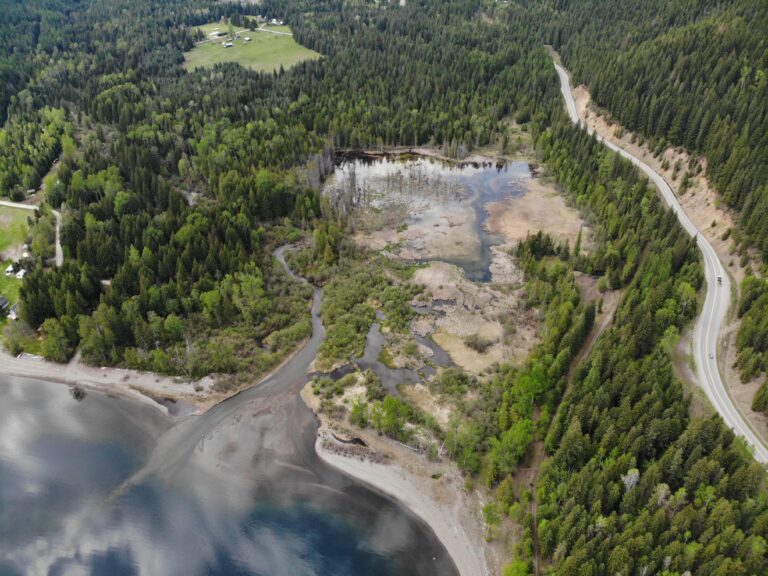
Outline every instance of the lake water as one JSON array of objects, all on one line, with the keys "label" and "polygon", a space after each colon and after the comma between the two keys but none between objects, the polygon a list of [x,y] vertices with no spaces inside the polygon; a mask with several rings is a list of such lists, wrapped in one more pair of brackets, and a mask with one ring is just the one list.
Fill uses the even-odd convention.
[{"label": "lake water", "polygon": [[520,196],[526,192],[525,181],[531,177],[531,171],[528,163],[520,161],[498,164],[493,162],[456,164],[421,156],[363,157],[343,158],[323,190],[337,210],[350,213],[356,208],[364,207],[373,212],[401,216],[401,222],[381,220],[389,226],[403,225],[416,234],[410,241],[414,252],[428,253],[421,261],[439,260],[458,265],[470,280],[482,282],[490,281],[491,247],[502,243],[502,239],[486,231],[485,224],[487,217],[486,204]]},{"label": "lake water", "polygon": [[74,399],[64,385],[0,376],[0,574],[7,575],[234,575],[399,575],[456,574],[453,564],[429,528],[395,502],[329,468],[314,455],[315,420],[297,396],[296,385],[270,381],[232,399],[203,416],[173,421],[149,405],[92,391],[81,402]]}]

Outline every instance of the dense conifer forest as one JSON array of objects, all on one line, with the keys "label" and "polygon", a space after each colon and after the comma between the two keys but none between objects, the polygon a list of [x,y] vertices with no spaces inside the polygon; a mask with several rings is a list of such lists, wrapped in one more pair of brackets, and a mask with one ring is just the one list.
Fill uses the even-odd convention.
[{"label": "dense conifer forest", "polygon": [[[484,513],[489,526],[511,516],[525,528],[505,575],[531,574],[535,562],[555,574],[759,574],[768,571],[768,504],[764,472],[718,417],[691,417],[684,385],[672,374],[672,349],[680,330],[695,316],[702,273],[696,246],[636,170],[567,120],[545,41],[554,45],[599,102],[632,131],[703,154],[724,201],[740,212],[743,239],[768,255],[768,129],[768,58],[766,6],[758,2],[568,0],[504,3],[475,0],[409,0],[405,5],[337,0],[265,0],[259,11],[288,21],[298,41],[323,57],[270,75],[228,64],[193,72],[183,70],[183,54],[197,39],[193,26],[225,18],[240,23],[250,7],[206,0],[12,0],[0,33],[0,193],[16,200],[44,182],[46,203],[62,211],[63,267],[36,258],[21,288],[21,317],[33,329],[41,329],[47,358],[66,362],[78,348],[86,361],[195,377],[214,372],[253,376],[273,366],[309,332],[309,289],[291,282],[271,254],[278,245],[312,236],[315,249],[297,256],[318,282],[328,282],[326,354],[359,350],[359,334],[372,320],[364,291],[374,291],[389,302],[394,323],[404,303],[385,273],[366,274],[344,248],[343,228],[319,197],[319,184],[333,165],[334,148],[429,144],[466,152],[503,136],[511,119],[531,132],[538,156],[595,230],[595,249],[587,256],[536,234],[517,248],[529,304],[543,309],[544,336],[522,367],[499,369],[441,433],[448,451],[465,473],[494,494]],[[748,376],[766,369],[766,287],[752,279],[744,288],[741,370]],[[582,300],[573,280],[576,271],[601,277],[606,286],[623,292],[615,320],[578,367],[570,369],[595,320],[595,305]],[[546,456],[535,495],[515,494],[510,477],[538,443]],[[467,383],[454,374],[444,388],[457,395]],[[11,347],[20,337],[11,330],[5,337]],[[538,514],[521,504],[536,500]],[[350,308],[363,327],[351,326]]]}]

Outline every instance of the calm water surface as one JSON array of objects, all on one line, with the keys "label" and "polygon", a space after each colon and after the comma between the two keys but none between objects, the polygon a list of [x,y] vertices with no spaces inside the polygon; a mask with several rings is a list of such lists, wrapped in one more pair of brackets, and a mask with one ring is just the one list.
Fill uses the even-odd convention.
[{"label": "calm water surface", "polygon": [[[443,548],[424,524],[393,502],[325,466],[313,453],[314,421],[293,394],[256,394],[219,413],[215,421],[193,416],[176,426],[153,407],[91,391],[83,401],[72,399],[67,386],[0,376],[0,575],[83,575],[343,575],[456,574]],[[184,456],[183,463],[160,453],[167,467],[145,468],[165,445]],[[175,438],[198,432],[204,424],[206,431],[194,442],[191,453]],[[300,426],[287,442],[281,437],[287,424]]]},{"label": "calm water surface", "polygon": [[416,156],[412,157],[386,157],[382,158],[356,157],[345,159],[337,166],[332,179],[325,187],[325,194],[329,195],[337,206],[342,204],[348,211],[359,205],[387,211],[393,205],[407,205],[412,212],[404,223],[428,226],[436,222],[434,207],[438,203],[449,207],[459,205],[468,206],[474,213],[474,233],[479,241],[479,250],[470,252],[458,258],[435,258],[461,267],[468,279],[480,282],[490,281],[491,247],[501,244],[503,239],[487,232],[485,225],[487,218],[486,204],[521,196],[525,191],[524,181],[532,176],[529,163],[521,161],[509,162],[499,165],[492,162],[456,164],[444,162],[436,159]]}]

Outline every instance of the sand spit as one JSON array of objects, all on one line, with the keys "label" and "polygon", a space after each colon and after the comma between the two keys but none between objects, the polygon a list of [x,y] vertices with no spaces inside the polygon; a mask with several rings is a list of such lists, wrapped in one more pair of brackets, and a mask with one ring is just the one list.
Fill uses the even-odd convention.
[{"label": "sand spit", "polygon": [[[425,457],[369,431],[356,430],[352,433],[340,424],[329,420],[317,411],[319,402],[311,393],[311,384],[302,389],[302,399],[317,414],[320,421],[315,448],[319,458],[331,466],[395,499],[428,524],[449,553],[461,576],[485,576],[497,572],[495,559],[486,558],[487,547],[482,534],[481,503],[477,494],[464,491],[464,480],[452,463],[430,462]],[[366,443],[366,447],[341,442],[336,438],[359,437]]]}]

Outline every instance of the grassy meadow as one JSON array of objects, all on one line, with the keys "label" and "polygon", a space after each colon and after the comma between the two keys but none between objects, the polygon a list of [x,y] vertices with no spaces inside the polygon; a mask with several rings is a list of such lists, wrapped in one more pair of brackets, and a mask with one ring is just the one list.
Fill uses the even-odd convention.
[{"label": "grassy meadow", "polygon": [[32,212],[27,210],[0,206],[0,253],[15,245],[22,244],[26,237],[28,230],[27,220],[29,216],[32,216]]},{"label": "grassy meadow", "polygon": [[[27,219],[33,212],[21,209],[0,206],[0,254],[12,247],[22,244],[25,240],[28,232]],[[5,271],[12,260],[0,256],[0,294],[6,297],[12,303],[17,301],[19,288],[21,282],[14,277],[5,277]]]},{"label": "grassy meadow", "polygon": [[[224,35],[216,39],[197,45],[190,51],[184,54],[185,60],[184,67],[190,71],[200,67],[209,68],[219,63],[234,62],[257,71],[270,72],[278,69],[281,65],[286,69],[304,60],[319,58],[319,54],[298,44],[292,36],[247,30],[239,33],[240,40],[231,40],[234,46],[227,48],[221,45],[224,40],[230,41],[228,37],[229,27],[226,23],[212,23],[199,27],[207,36],[217,28]],[[264,29],[290,33],[290,28],[286,26],[266,26]],[[235,33],[239,32],[243,28],[235,27]],[[245,42],[244,37],[249,37],[251,41]]]}]

